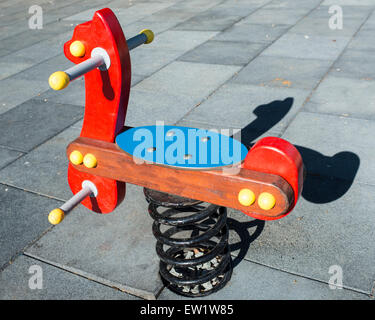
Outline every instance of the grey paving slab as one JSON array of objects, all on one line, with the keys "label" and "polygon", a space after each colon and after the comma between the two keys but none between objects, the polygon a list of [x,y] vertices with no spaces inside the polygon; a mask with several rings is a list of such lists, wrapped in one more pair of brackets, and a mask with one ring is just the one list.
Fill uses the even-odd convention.
[{"label": "grey paving slab", "polygon": [[131,91],[125,124],[129,126],[156,125],[156,121],[164,121],[165,124],[173,124],[183,117],[185,114],[195,106],[195,101],[187,96],[183,96],[170,93],[142,90],[135,88]]},{"label": "grey paving slab", "polygon": [[7,89],[0,91],[0,115],[20,104],[40,94],[48,89],[48,81],[31,81],[23,79],[16,79],[9,77],[1,81],[1,87]]},{"label": "grey paving slab", "polygon": [[317,6],[321,3],[321,0],[300,0],[297,2],[293,0],[274,0],[265,6],[265,8],[288,9],[308,8],[312,9]]},{"label": "grey paving slab", "polygon": [[181,120],[175,124],[179,126],[197,128],[207,130],[214,130],[218,131],[222,134],[230,136],[239,141],[249,148],[258,140],[264,137],[269,136],[279,137],[282,133],[276,132],[271,129],[265,132],[256,128],[250,124],[243,128],[237,127],[228,123],[223,123],[220,125],[214,125],[204,122],[204,118],[202,121],[197,121]]},{"label": "grey paving slab", "polygon": [[225,9],[217,10],[215,7],[200,13],[191,18],[175,27],[175,29],[180,30],[204,30],[221,31],[229,27],[242,18],[241,14],[234,14],[226,13]]},{"label": "grey paving slab", "polygon": [[[305,106],[305,111],[333,114],[350,117],[367,119],[368,120],[374,120],[375,118],[373,111],[375,107],[375,81],[366,78],[356,79],[328,75],[313,94],[311,98],[311,103]],[[335,75],[340,72],[337,71],[332,74]]]},{"label": "grey paving slab", "polygon": [[0,58],[0,71],[1,69],[0,76],[0,80],[1,80],[7,77],[24,69],[25,69],[30,66],[30,64],[25,62],[5,62],[1,60],[4,60]]},{"label": "grey paving slab", "polygon": [[203,119],[207,122],[214,125],[228,124],[235,127],[243,128],[251,124],[252,129],[266,132],[271,129],[275,132],[283,132],[289,123],[295,116],[302,106],[309,93],[308,91],[299,89],[287,88],[262,87],[250,85],[243,85],[230,83],[223,86],[211,96],[187,115],[183,120],[196,121]]},{"label": "grey paving slab", "polygon": [[213,8],[213,9],[210,10],[215,13],[223,12],[225,15],[245,17],[249,15],[258,9],[262,4],[256,3],[252,3],[248,1],[244,2],[238,1],[224,1]]},{"label": "grey paving slab", "polygon": [[146,20],[144,21],[155,22],[164,22],[168,21],[172,24],[175,25],[184,21],[185,21],[193,16],[198,12],[194,9],[194,5],[192,4],[191,6],[182,8],[178,6],[182,3],[181,2],[176,4],[175,4],[152,14],[152,15],[147,16],[141,20],[138,21]]},{"label": "grey paving slab", "polygon": [[245,65],[258,54],[261,52],[264,47],[264,44],[254,43],[250,43],[226,41],[216,41],[210,40],[201,45],[193,50],[188,52],[178,59],[181,61],[205,63],[209,63],[227,65]]},{"label": "grey paving slab", "polygon": [[[122,25],[126,25],[134,22],[145,17],[146,16],[163,9],[171,5],[171,3],[149,2],[151,3],[136,3],[130,7],[124,8],[117,8],[111,7],[117,18]],[[86,10],[65,18],[65,20],[80,20],[84,21],[91,20],[95,11],[99,10],[104,7],[102,5],[98,5],[97,7]]]},{"label": "grey paving slab", "polygon": [[10,51],[2,48],[0,48],[0,57],[7,55],[11,52]]},{"label": "grey paving slab", "polygon": [[375,68],[375,64],[373,59],[371,50],[365,50],[347,49],[339,59],[335,63],[331,72],[332,77],[340,77],[358,79],[370,80],[374,79]]},{"label": "grey paving slab", "polygon": [[[104,0],[100,1],[96,0],[84,0],[78,1],[74,0],[74,1],[55,2],[51,2],[51,1],[47,3],[42,6],[44,14],[43,17],[43,21],[44,25],[57,22],[61,23],[65,23],[70,22],[62,20],[62,18],[73,15],[79,12],[86,10],[90,8],[99,6],[102,8],[108,6],[108,0]],[[27,10],[24,11],[27,12]]]},{"label": "grey paving slab", "polygon": [[315,87],[328,71],[333,62],[313,59],[300,59],[284,57],[277,58],[270,56],[265,56],[261,54],[242,70],[241,70],[237,76],[233,78],[232,82],[240,84],[249,84],[263,86],[282,87],[286,87],[306,89],[310,90]]},{"label": "grey paving slab", "polygon": [[314,35],[310,36],[288,32],[280,38],[263,52],[264,55],[274,56],[278,57],[282,56],[294,58],[307,59],[317,59],[334,61],[344,49],[350,40],[350,38],[337,36],[333,37],[317,36]]},{"label": "grey paving slab", "polygon": [[[12,48],[12,51],[16,51],[30,46],[34,45],[39,42],[53,37],[61,32],[72,30],[72,26],[69,24],[57,24],[54,29],[50,29],[47,27],[43,29],[29,29],[27,26],[27,21],[24,21],[25,26],[26,24],[27,29],[9,37],[2,39],[2,45],[5,48]],[[48,23],[45,20],[44,23]]]},{"label": "grey paving slab", "polygon": [[0,147],[0,168],[2,168],[23,155],[24,153],[6,148],[2,147]]},{"label": "grey paving slab", "polygon": [[[342,300],[368,300],[369,296],[349,290],[333,290],[329,288],[329,285],[316,281],[277,270],[244,260],[242,260],[240,264],[235,267],[231,279],[225,287],[219,291],[203,298],[193,298],[200,300],[219,300],[223,299],[228,300]],[[165,287],[157,299],[163,300],[188,299],[188,298],[179,296],[166,288]],[[272,290],[267,289],[272,288]]]},{"label": "grey paving slab", "polygon": [[[340,5],[344,6],[348,5],[349,6],[375,6],[375,4],[374,0],[365,0],[361,1],[349,0],[340,0]],[[337,4],[337,0],[335,3],[335,0],[325,0],[320,4],[323,6],[329,6]]]},{"label": "grey paving slab", "polygon": [[[343,22],[345,26],[345,20],[350,19],[358,19],[362,20],[366,18],[371,12],[371,8],[367,6],[358,5],[358,1],[355,5],[343,5],[336,3],[336,5],[340,5],[342,10],[344,19]],[[333,13],[330,13],[329,10],[330,6],[328,7],[324,5],[320,5],[310,12],[308,16],[312,18],[322,19],[322,18],[326,19],[326,23],[328,26],[328,19],[333,16]]]},{"label": "grey paving slab", "polygon": [[145,79],[135,86],[135,88],[152,92],[156,92],[177,95],[191,100],[195,104],[200,102],[234,75],[241,67],[235,66],[230,66],[207,64],[183,62],[178,61],[170,64],[150,77]]},{"label": "grey paving slab", "polygon": [[320,174],[357,182],[369,184],[374,184],[374,173],[373,158],[374,142],[371,138],[375,123],[374,121],[359,119],[355,119],[343,116],[341,117],[333,115],[301,112],[290,125],[282,137],[297,145],[316,151],[325,156],[320,157],[308,151],[303,157],[309,172],[313,174]]},{"label": "grey paving slab", "polygon": [[109,1],[110,0],[82,0],[80,1],[75,1],[74,3],[68,4],[61,4],[64,6],[60,7],[51,7],[48,11],[48,15],[54,14],[58,15],[60,18],[72,15],[85,10],[91,8],[99,6],[102,8],[110,6]]},{"label": "grey paving slab", "polygon": [[127,8],[133,5],[132,1],[116,0],[115,1],[111,1],[108,3],[108,7],[113,8]]},{"label": "grey paving slab", "polygon": [[[56,71],[61,70],[65,70],[74,65],[73,63],[66,58],[64,54],[60,53],[60,54],[40,63],[29,68],[17,74],[12,77],[14,79],[22,79],[39,81],[43,81],[48,84],[48,80],[50,75]],[[62,53],[62,48],[61,51]]]},{"label": "grey paving slab", "polygon": [[136,73],[141,75],[148,76],[175,60],[183,54],[211,38],[217,33],[215,32],[189,31],[179,31],[170,30],[156,36],[155,41],[148,46],[144,46],[131,51],[132,70]]},{"label": "grey paving slab", "polygon": [[266,6],[238,22],[238,25],[247,24],[260,24],[293,25],[308,13],[310,9],[306,8],[298,9],[299,8],[287,9],[273,8],[269,8]]},{"label": "grey paving slab", "polygon": [[354,35],[359,29],[367,16],[365,16],[355,19],[345,17],[343,21],[345,24],[342,29],[331,29],[329,25],[329,18],[319,18],[312,16],[308,16],[303,19],[290,29],[290,32],[302,34],[310,36],[312,35],[321,36],[326,36],[337,37],[335,36],[344,37],[350,37]]},{"label": "grey paving slab", "polygon": [[19,50],[2,59],[8,59],[5,61],[12,61],[21,62],[25,61],[33,65],[49,59],[55,56],[63,54],[63,46],[66,41],[70,40],[72,35],[72,31],[67,31],[53,36],[52,38],[41,41],[35,44],[24,49]]},{"label": "grey paving slab", "polygon": [[142,30],[146,28],[152,30],[155,36],[154,40],[157,39],[158,35],[163,32],[167,30],[172,28],[178,24],[178,22],[172,20],[164,19],[151,19],[155,15],[151,15],[127,25],[122,27],[124,34],[127,39],[138,34]]},{"label": "grey paving slab", "polygon": [[[65,32],[56,36],[51,39],[47,39],[39,42],[34,45],[28,47],[6,55],[0,58],[1,71],[0,78],[5,78],[27,69],[55,56],[61,55],[63,52],[63,44],[71,38],[72,32]],[[31,70],[36,73],[36,78],[43,80],[39,75],[44,72],[43,65],[41,65]]]},{"label": "grey paving slab", "polygon": [[174,30],[168,30],[157,36],[152,43],[147,47],[150,49],[165,49],[174,50],[178,51],[185,52],[194,48],[210,39],[215,36],[218,32],[208,31],[196,31]]},{"label": "grey paving slab", "polygon": [[356,35],[351,41],[348,46],[349,49],[364,50],[371,50],[371,51],[375,50],[375,42],[372,36],[373,34],[373,30],[371,29],[363,29],[365,30],[360,30]]},{"label": "grey paving slab", "polygon": [[[363,30],[370,29],[374,29],[375,25],[375,12],[373,11],[368,18],[364,24],[361,29]],[[365,7],[364,7],[365,9],[367,8]]]},{"label": "grey paving slab", "polygon": [[[180,1],[167,8],[172,10],[174,9],[179,10],[185,11],[183,12],[199,13],[207,10],[214,7],[223,2],[222,0],[192,0],[190,1]],[[258,4],[259,0],[254,1]],[[252,1],[253,4],[255,2],[253,1]]]},{"label": "grey paving slab", "polygon": [[163,286],[158,275],[159,264],[155,249],[155,240],[152,234],[152,221],[147,212],[147,204],[143,194],[142,188],[127,184],[127,192],[125,200],[114,212],[105,215],[93,214],[83,207],[79,206],[67,216],[64,221],[27,250],[27,255],[34,257],[61,268],[120,289],[126,292],[148,299],[154,299]]},{"label": "grey paving slab", "polygon": [[132,67],[132,71],[139,75],[146,77],[151,75],[174,61],[183,54],[181,51],[179,51],[168,49],[156,49],[143,47],[131,51],[130,54]]},{"label": "grey paving slab", "polygon": [[[76,13],[70,16],[64,18],[64,20],[72,20],[83,21],[87,21],[91,20],[93,16],[96,11],[101,9],[103,7],[99,6],[94,6],[96,7],[93,7],[84,11]],[[117,14],[120,10],[121,9],[116,9]]]},{"label": "grey paving slab", "polygon": [[1,218],[0,227],[0,245],[1,249],[0,254],[0,270],[20,253],[28,245],[33,241],[37,239],[51,226],[47,219],[45,208],[58,206],[59,202],[55,200],[44,197],[4,185],[0,184],[0,214]]},{"label": "grey paving slab", "polygon": [[28,151],[52,137],[62,130],[80,119],[83,115],[83,109],[74,106],[57,104],[49,102],[48,103],[37,100],[30,100],[0,115],[0,144],[17,150]]},{"label": "grey paving slab", "polygon": [[[135,300],[138,298],[101,284],[76,275],[23,255],[21,255],[9,266],[0,274],[0,299],[3,300]],[[40,267],[42,272],[42,289],[30,289],[29,284],[30,279],[36,272],[32,269],[36,266]]]},{"label": "grey paving slab", "polygon": [[276,25],[254,24],[237,24],[226,30],[215,37],[214,36],[214,40],[231,41],[251,42],[266,43],[270,43],[285,33],[290,26],[286,25]]},{"label": "grey paving slab", "polygon": [[28,30],[28,26],[26,22],[25,24],[25,21],[18,21],[10,25],[0,27],[0,39],[5,39],[11,37],[20,33]]},{"label": "grey paving slab", "polygon": [[172,5],[174,3],[166,2],[148,2],[142,3],[134,3],[134,5],[128,8],[124,9],[114,9],[115,14],[119,21],[123,25],[127,25],[131,23],[153,14]]},{"label": "grey paving slab", "polygon": [[329,178],[321,176],[309,176],[306,181],[303,196],[292,213],[280,220],[261,223],[250,219],[238,211],[230,211],[232,229],[236,232],[231,232],[230,241],[238,251],[234,253],[251,261],[323,282],[327,284],[332,276],[329,272],[329,268],[334,265],[341,266],[343,273],[343,287],[368,294],[371,290],[375,273],[375,268],[373,264],[375,252],[373,243],[374,231],[372,227],[375,218],[372,197],[375,187],[361,184],[352,184],[349,188],[343,180]]},{"label": "grey paving slab", "polygon": [[140,82],[145,78],[145,76],[133,73],[131,77],[131,85],[132,87],[139,83]]},{"label": "grey paving slab", "polygon": [[0,182],[15,186],[30,191],[64,200],[69,199],[72,194],[68,185],[66,175],[68,164],[68,160],[66,157],[66,148],[69,143],[79,136],[81,129],[81,125],[76,125],[64,131],[6,167],[0,170]]},{"label": "grey paving slab", "polygon": [[[49,102],[61,104],[75,105],[84,107],[85,103],[85,85],[84,78],[82,77],[69,84],[69,85],[65,90],[61,91],[57,91],[50,89],[39,95],[34,98],[36,100],[41,100],[44,102]],[[60,70],[63,68],[56,68]]]}]

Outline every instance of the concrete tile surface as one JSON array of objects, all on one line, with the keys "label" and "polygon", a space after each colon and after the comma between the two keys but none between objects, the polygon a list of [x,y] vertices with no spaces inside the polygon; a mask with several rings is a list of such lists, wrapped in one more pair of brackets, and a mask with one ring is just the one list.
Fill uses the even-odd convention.
[{"label": "concrete tile surface", "polygon": [[[128,185],[126,200],[110,215],[97,215],[80,205],[68,215],[62,224],[52,228],[47,221],[47,213],[72,195],[66,179],[67,163],[65,147],[79,135],[82,125],[84,99],[84,80],[77,80],[62,92],[51,91],[47,79],[52,72],[72,65],[62,53],[63,44],[71,38],[75,25],[91,19],[96,10],[106,7],[113,9],[128,39],[147,27],[155,32],[155,41],[131,51],[132,83],[126,125],[139,126],[157,122],[209,129],[231,129],[226,132],[249,147],[264,136],[279,136],[295,144],[302,156],[307,172],[301,199],[294,211],[282,220],[264,222],[252,219],[237,211],[230,210],[230,239],[235,267],[233,277],[227,287],[208,298],[214,299],[368,299],[374,284],[374,210],[372,206],[375,180],[373,135],[374,127],[373,109],[375,0],[136,0],[75,0],[59,1],[37,0],[7,0],[0,3],[0,192],[0,271],[0,299],[134,299],[178,299],[160,281],[152,225],[141,188]],[[30,276],[27,269],[33,264],[41,265],[45,273],[45,290],[31,292],[26,286]],[[43,7],[43,30],[30,30],[28,9],[33,3]],[[330,30],[328,23],[333,14],[328,11],[332,5],[340,5],[344,13],[343,30]],[[328,283],[331,276],[328,270],[334,265],[342,267],[344,290],[330,290]]]},{"label": "concrete tile surface", "polygon": [[334,38],[338,36],[341,37],[350,37],[354,35],[359,29],[366,18],[366,16],[361,16],[357,18],[345,18],[345,26],[342,27],[342,29],[331,29],[329,25],[329,17],[319,18],[309,15],[300,21],[290,30],[291,32],[311,36],[329,36]]},{"label": "concrete tile surface", "polygon": [[[128,184],[126,197],[124,201],[113,213],[105,215],[94,214],[82,206],[77,207],[71,214],[67,215],[64,221],[27,250],[27,255],[61,268],[120,289],[128,293],[152,300],[163,287],[158,275],[158,259],[155,252],[155,240],[151,232],[152,219],[148,215],[146,201],[143,194],[142,188]],[[55,248],[59,242],[59,251]]]},{"label": "concrete tile surface", "polygon": [[[257,43],[249,43],[230,41],[221,41],[211,40],[188,52],[178,59],[180,61],[204,63],[208,63],[228,65],[245,65],[257,55],[259,54],[264,47],[264,45]],[[220,51],[220,55],[216,54]]]},{"label": "concrete tile surface", "polygon": [[[223,299],[234,300],[358,300],[369,299],[368,295],[358,293],[348,290],[330,289],[328,284],[326,284],[296,275],[287,273],[254,263],[243,260],[233,271],[232,278],[224,288],[217,292],[203,298],[194,298],[194,300],[219,300]],[[159,297],[160,300],[171,300],[190,299],[176,294],[166,288],[165,287]],[[264,290],[264,288],[269,288],[272,287],[272,290]]]},{"label": "concrete tile surface", "polygon": [[18,189],[0,184],[0,212],[1,216],[0,231],[0,245],[1,249],[0,254],[0,271],[15,258],[19,254],[33,241],[37,240],[47,229],[51,228],[47,218],[48,212],[48,208],[60,206],[60,202]]},{"label": "concrete tile surface", "polygon": [[12,150],[4,147],[0,147],[0,168],[4,167],[8,164],[12,162],[23,155],[23,153],[19,151]]},{"label": "concrete tile surface", "polygon": [[342,180],[313,176],[308,182],[302,198],[293,212],[283,219],[261,223],[253,221],[242,213],[231,210],[230,217],[235,220],[232,225],[239,232],[232,232],[230,241],[241,248],[234,253],[251,261],[294,274],[323,282],[327,285],[332,275],[328,272],[331,266],[337,265],[341,267],[343,276],[343,288],[352,289],[369,295],[372,287],[375,270],[373,263],[375,251],[372,241],[374,233],[371,226],[375,217],[373,211],[371,197],[374,187],[360,184],[352,184],[348,190]]},{"label": "concrete tile surface", "polygon": [[311,90],[315,87],[328,71],[332,64],[332,62],[313,59],[300,59],[285,57],[280,57],[276,59],[270,56],[260,55],[249,64],[245,68],[241,70],[237,76],[233,78],[232,82],[239,84],[248,84],[261,86],[265,86],[289,88],[295,88]]},{"label": "concrete tile surface", "polygon": [[[37,260],[21,255],[7,268],[1,272],[0,279],[0,299],[3,300],[101,300],[105,299],[116,300],[135,300],[137,298],[112,288],[103,285],[93,281],[62,270]],[[42,288],[30,289],[29,282],[31,277],[36,274],[34,268],[40,267],[43,275]]]},{"label": "concrete tile surface", "polygon": [[9,110],[25,102],[42,93],[48,89],[48,81],[30,81],[23,79],[15,79],[10,77],[2,80],[2,87],[7,89],[0,91],[0,114],[4,113]]},{"label": "concrete tile surface", "polygon": [[329,37],[327,36],[318,36],[312,35],[312,36],[289,32],[284,35],[263,52],[264,55],[279,57],[287,57],[303,59],[316,59],[334,61],[341,53],[350,40],[350,37],[340,36]]},{"label": "concrete tile surface", "polygon": [[199,103],[210,94],[234,75],[241,68],[237,66],[230,66],[207,64],[183,62],[177,61],[179,62],[174,62],[159,71],[159,72],[144,80],[134,87],[135,88],[152,92],[157,92],[170,93],[188,98],[190,98],[194,103]]},{"label": "concrete tile surface", "polygon": [[257,24],[237,24],[232,27],[226,30],[215,37],[214,40],[229,41],[253,42],[260,43],[270,43],[277,39],[280,36],[285,33],[289,26],[282,24],[273,25]]},{"label": "concrete tile surface", "polygon": [[[288,88],[258,87],[260,86],[234,84],[230,83],[224,85],[211,96],[187,115],[183,120],[198,121],[205,118],[205,122],[218,125],[229,122],[231,126],[236,126],[240,128],[244,128],[249,125],[254,129],[260,130],[265,132],[272,128],[273,132],[283,132],[295,115],[302,107],[304,102],[307,97],[309,92],[305,90]],[[233,96],[235,99],[235,104],[233,105]]]},{"label": "concrete tile surface", "polygon": [[68,200],[72,195],[67,182],[66,174],[68,166],[68,160],[65,151],[68,144],[79,136],[81,130],[81,126],[72,126],[48,141],[44,143],[11,164],[0,170],[0,181],[8,185],[12,185],[22,189],[27,190],[48,196],[63,200]]},{"label": "concrete tile surface", "polygon": [[338,116],[305,112],[300,112],[290,125],[282,137],[294,144],[314,150],[326,156],[331,157],[342,153],[338,160],[339,164],[321,162],[312,154],[305,154],[303,158],[309,172],[313,174],[322,174],[352,180],[363,183],[373,185],[375,181],[373,173],[373,140],[363,137],[370,137],[375,124],[369,120],[351,118],[343,116]]},{"label": "concrete tile surface", "polygon": [[375,81],[365,78],[357,79],[340,77],[336,77],[337,72],[334,72],[332,77],[331,75],[327,76],[314,93],[311,98],[311,104],[306,105],[305,110],[311,112],[315,112],[333,114],[349,117],[366,119],[370,120],[374,120],[375,116],[373,112],[375,109],[375,103],[374,99],[375,93]]},{"label": "concrete tile surface", "polygon": [[342,55],[335,63],[332,69],[331,75],[335,77],[353,78],[359,80],[370,80],[374,79],[375,65],[373,59],[371,59],[371,50],[350,49],[346,49]]},{"label": "concrete tile surface", "polygon": [[155,125],[157,121],[164,121],[165,124],[174,124],[179,120],[194,107],[196,102],[192,99],[185,96],[174,94],[160,93],[156,90],[150,91],[135,87],[132,91],[130,97],[125,124],[131,126]]},{"label": "concrete tile surface", "polygon": [[52,137],[67,127],[80,119],[83,115],[83,110],[75,106],[57,104],[53,103],[48,103],[38,100],[30,100],[14,108],[5,113],[1,114],[0,121],[0,144],[18,150],[25,151],[29,151]]},{"label": "concrete tile surface", "polygon": [[218,10],[215,8],[213,8],[200,13],[176,26],[175,29],[180,30],[191,30],[214,31],[221,31],[229,27],[238,21],[243,17],[238,13],[227,14],[224,9]]},{"label": "concrete tile surface", "polygon": [[294,8],[283,9],[277,8],[271,8],[270,9],[268,5],[263,8],[259,10],[254,14],[250,15],[239,22],[238,25],[247,24],[265,24],[270,25],[275,24],[275,25],[279,24],[284,25],[293,25],[299,20],[309,13],[309,9],[301,8],[302,9]]}]

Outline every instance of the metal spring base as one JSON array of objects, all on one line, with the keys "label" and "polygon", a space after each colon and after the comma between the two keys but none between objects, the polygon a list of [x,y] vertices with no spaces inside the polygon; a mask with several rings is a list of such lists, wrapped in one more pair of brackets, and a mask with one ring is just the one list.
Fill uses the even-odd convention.
[{"label": "metal spring base", "polygon": [[153,227],[153,233],[157,240],[156,251],[160,259],[160,275],[168,288],[181,295],[191,297],[206,296],[224,287],[231,277],[232,271],[232,262],[228,242],[227,211],[225,207],[220,207],[212,204],[205,207],[200,201],[189,199],[144,188],[146,199],[149,203],[148,212],[154,220]]}]

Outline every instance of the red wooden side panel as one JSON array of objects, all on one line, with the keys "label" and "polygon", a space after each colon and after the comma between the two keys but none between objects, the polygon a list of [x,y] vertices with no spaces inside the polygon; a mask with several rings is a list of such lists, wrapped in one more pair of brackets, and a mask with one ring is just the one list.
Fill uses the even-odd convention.
[{"label": "red wooden side panel", "polygon": [[292,211],[298,200],[303,188],[304,172],[304,167],[301,155],[295,147],[287,141],[276,137],[267,137],[258,141],[249,151],[242,166],[247,169],[278,175],[285,179],[290,185],[294,192],[294,202],[289,211],[280,216],[274,217],[270,217],[249,212],[244,212],[244,213],[257,219],[266,220],[273,220],[282,218]]},{"label": "red wooden side panel", "polygon": [[[64,46],[64,52],[67,58],[77,64],[91,57],[91,51],[98,47],[105,49],[110,57],[111,64],[108,70],[102,71],[96,69],[89,72],[85,75],[85,112],[81,136],[105,141],[112,142],[123,127],[126,114],[131,82],[131,68],[129,52],[125,38],[118,20],[110,9],[105,8],[95,12],[92,20],[81,24],[75,28],[72,39],[66,42]],[[125,196],[125,183],[98,177],[85,173],[79,172],[70,164],[68,171],[68,182],[74,194],[81,189],[82,181],[87,180],[94,182],[98,189],[98,197],[87,199],[81,203],[95,212],[106,213],[113,211]],[[85,45],[86,51],[84,57],[75,57],[69,52],[70,44],[78,39]]]}]

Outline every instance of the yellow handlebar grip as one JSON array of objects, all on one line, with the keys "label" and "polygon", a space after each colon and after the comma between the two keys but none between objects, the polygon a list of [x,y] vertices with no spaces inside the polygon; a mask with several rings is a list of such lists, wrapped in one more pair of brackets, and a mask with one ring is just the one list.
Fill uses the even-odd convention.
[{"label": "yellow handlebar grip", "polygon": [[64,211],[59,208],[57,208],[53,210],[49,213],[48,219],[51,224],[56,225],[62,222],[65,216]]},{"label": "yellow handlebar grip", "polygon": [[149,29],[144,29],[139,33],[142,34],[142,33],[146,35],[147,39],[148,40],[144,43],[148,44],[152,42],[154,38],[154,33]]},{"label": "yellow handlebar grip", "polygon": [[61,90],[65,88],[69,84],[70,80],[68,74],[62,71],[57,71],[50,75],[49,80],[49,84],[52,89],[57,90]]}]

